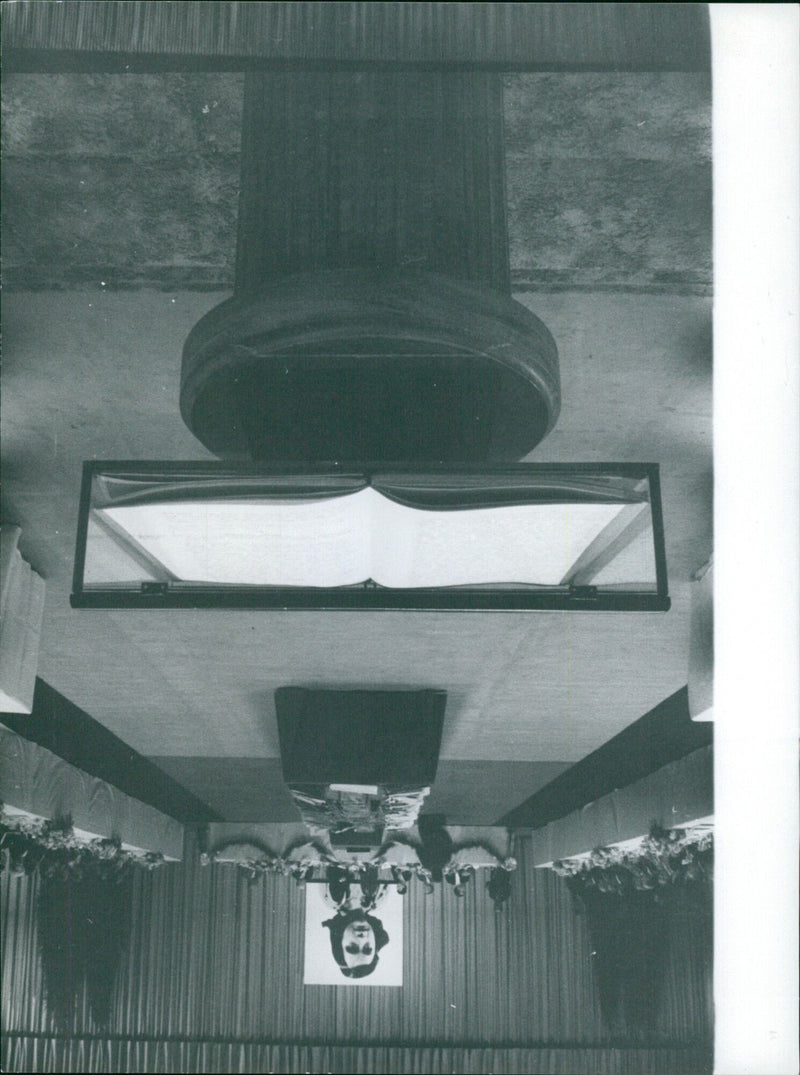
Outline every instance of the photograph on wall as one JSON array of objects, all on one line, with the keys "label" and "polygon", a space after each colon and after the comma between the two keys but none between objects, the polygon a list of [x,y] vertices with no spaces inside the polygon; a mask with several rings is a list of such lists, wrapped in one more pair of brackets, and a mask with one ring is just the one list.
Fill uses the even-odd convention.
[{"label": "photograph on wall", "polygon": [[369,908],[364,908],[360,885],[353,885],[348,900],[338,905],[331,897],[328,886],[320,884],[309,884],[306,888],[305,944],[303,981],[305,985],[403,986],[403,898],[392,885],[383,885]]}]

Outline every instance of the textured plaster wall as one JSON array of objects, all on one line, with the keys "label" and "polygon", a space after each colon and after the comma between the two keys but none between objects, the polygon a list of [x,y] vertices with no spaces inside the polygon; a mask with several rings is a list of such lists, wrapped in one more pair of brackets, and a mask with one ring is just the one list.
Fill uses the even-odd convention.
[{"label": "textured plaster wall", "polygon": [[[243,77],[237,74],[147,75],[15,75],[4,79],[3,170],[3,245],[5,285],[12,288],[136,287],[210,289],[232,286],[235,245]],[[505,116],[509,237],[515,289],[593,287],[706,294],[710,284],[711,169],[710,160],[710,88],[708,75],[677,73],[538,73],[505,76]]]},{"label": "textured plaster wall", "polygon": [[243,76],[226,74],[174,75],[14,75],[4,85],[3,167],[3,246],[7,283],[21,287],[68,288],[80,286],[194,288],[224,286],[232,281],[239,171],[240,123]]},{"label": "textured plaster wall", "polygon": [[703,293],[711,279],[711,233],[710,84],[706,74],[542,74],[513,76],[506,80],[505,104],[507,189],[511,265],[515,274],[515,284],[593,286]]}]

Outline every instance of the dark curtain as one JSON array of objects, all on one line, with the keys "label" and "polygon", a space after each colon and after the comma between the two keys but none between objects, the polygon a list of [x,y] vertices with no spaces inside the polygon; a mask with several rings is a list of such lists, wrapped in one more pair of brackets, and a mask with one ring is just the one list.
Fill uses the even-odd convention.
[{"label": "dark curtain", "polygon": [[72,1036],[63,1037],[44,996],[36,926],[36,878],[5,876],[3,974],[4,1066],[6,1071],[412,1071],[621,1073],[710,1071],[711,1012],[710,927],[707,916],[690,909],[667,939],[662,985],[648,1041],[626,1033],[613,1035],[603,1022],[593,972],[591,935],[564,882],[551,871],[533,868],[529,837],[518,841],[512,897],[502,912],[495,911],[480,874],[460,900],[446,884],[429,896],[413,881],[405,898],[404,987],[302,986],[304,893],[290,878],[266,874],[252,883],[233,865],[200,866],[192,859],[134,876],[130,943],[114,986],[107,1033],[99,1034],[89,1014],[85,993],[79,999]]},{"label": "dark curtain", "polygon": [[74,1005],[79,996],[84,995],[93,1021],[98,1028],[106,1028],[110,1019],[113,988],[123,954],[128,948],[131,920],[132,877],[130,872],[113,876],[102,869],[89,868],[76,877],[65,870],[61,875],[45,874],[39,878],[37,916],[38,940],[48,1006],[59,1029],[69,1033],[74,1027],[85,1024],[85,1015],[77,1016]]}]

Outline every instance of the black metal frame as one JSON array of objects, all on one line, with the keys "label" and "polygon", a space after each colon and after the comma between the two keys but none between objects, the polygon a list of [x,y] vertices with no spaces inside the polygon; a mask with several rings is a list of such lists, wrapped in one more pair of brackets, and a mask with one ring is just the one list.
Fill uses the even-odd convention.
[{"label": "black metal frame", "polygon": [[[92,460],[83,464],[71,607],[82,609],[216,609],[334,611],[483,611],[506,612],[539,611],[668,611],[670,607],[658,464],[606,463],[543,463],[415,465],[389,463],[340,466],[336,463],[258,465],[215,462],[106,461]],[[371,477],[374,473],[508,475],[515,473],[533,473],[537,470],[568,474],[606,474],[649,479],[656,573],[656,591],[599,592],[592,586],[537,588],[504,588],[468,587],[409,589],[382,588],[370,581],[357,586],[323,588],[256,586],[240,589],[214,584],[182,589],[166,583],[143,582],[138,590],[83,588],[92,481],[95,473],[132,472],[143,477],[173,476],[181,472],[191,478],[206,475],[220,479],[250,476],[303,475]]]}]

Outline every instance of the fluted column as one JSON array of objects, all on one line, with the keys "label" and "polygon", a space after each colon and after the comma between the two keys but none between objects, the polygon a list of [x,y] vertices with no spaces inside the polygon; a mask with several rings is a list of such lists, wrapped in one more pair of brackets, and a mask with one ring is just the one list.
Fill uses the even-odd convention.
[{"label": "fluted column", "polygon": [[502,80],[500,74],[472,69],[403,69],[383,66],[359,70],[287,69],[248,74],[245,89],[235,295],[197,323],[184,348],[180,409],[188,426],[208,448],[223,456],[278,461],[466,461],[520,458],[552,428],[560,405],[556,346],[542,322],[510,298],[504,179]]},{"label": "fluted column", "polygon": [[387,69],[355,71],[280,71],[247,75],[244,102],[241,183],[236,270],[236,294],[252,294],[278,275],[325,270],[368,268],[384,272],[410,267],[437,272],[508,293],[509,273],[505,206],[501,76],[480,71],[416,71]]}]

